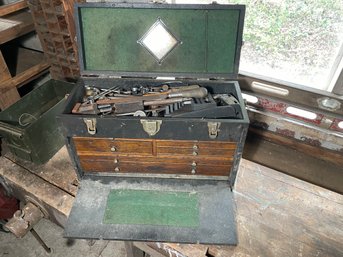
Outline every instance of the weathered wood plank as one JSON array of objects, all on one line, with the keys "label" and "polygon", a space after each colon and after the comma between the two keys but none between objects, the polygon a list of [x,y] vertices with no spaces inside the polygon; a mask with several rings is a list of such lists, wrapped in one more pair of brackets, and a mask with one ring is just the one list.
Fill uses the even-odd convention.
[{"label": "weathered wood plank", "polygon": [[[249,132],[260,136],[266,139],[278,144],[283,145],[301,152],[309,154],[316,157],[321,157],[319,158],[333,163],[343,166],[343,162],[342,153],[341,153],[323,148],[313,146],[302,141],[289,138],[269,131],[265,131],[257,129],[250,127]],[[340,142],[335,142],[338,144]],[[342,141],[343,144],[343,140]]]},{"label": "weathered wood plank", "polygon": [[[236,256],[343,256],[343,246],[341,242],[343,235],[343,196],[333,192],[246,160],[242,160],[234,190],[237,208],[237,225],[239,240],[238,246],[232,247],[205,245],[190,245],[159,243],[148,243],[146,244],[166,256],[188,256],[192,257],[207,256],[221,257]],[[71,165],[62,166],[68,160],[67,149],[63,148],[44,168],[38,169],[34,173],[45,181],[50,181],[62,189],[64,180],[69,183],[70,177],[65,176],[69,172],[74,172]],[[17,172],[27,173],[27,170],[13,166],[13,163],[7,162],[6,166],[2,166],[2,159],[0,167],[6,167],[6,172],[0,168],[0,174],[11,177],[15,173],[17,184],[21,180],[25,181],[20,184],[30,192],[35,189],[27,180],[24,175],[17,174]],[[49,194],[41,199],[51,203],[58,200]],[[66,214],[66,205],[62,205]],[[62,177],[57,177],[58,171]],[[34,170],[33,166],[29,169]]]},{"label": "weathered wood plank", "polygon": [[15,2],[1,6],[0,7],[0,17],[18,11],[27,7],[27,5],[26,1],[18,1],[16,2]]},{"label": "weathered wood plank", "polygon": [[42,62],[36,65],[35,65],[12,78],[8,80],[4,81],[0,83],[0,90],[1,92],[5,92],[10,89],[14,87],[19,87],[23,85],[36,78],[44,72],[49,68],[49,63],[48,65],[47,61],[43,60]]},{"label": "weathered wood plank", "polygon": [[34,26],[32,18],[30,13],[24,10],[23,11],[5,16],[2,18],[0,18],[0,44],[2,44],[20,36],[28,33],[32,31],[34,31]]},{"label": "weathered wood plank", "polygon": [[[246,160],[242,160],[235,187],[235,198],[237,206],[237,224],[239,239],[238,247],[208,246],[207,250],[202,246],[198,248],[214,257],[229,256],[343,256],[343,247],[341,240],[343,236],[343,196],[333,192]],[[171,244],[162,244],[162,249],[165,245],[187,256],[198,256],[199,254],[194,254],[193,248],[198,246]]]},{"label": "weathered wood plank", "polygon": [[[14,88],[16,87],[12,88],[3,92],[0,89],[0,109],[3,110],[10,106],[14,103],[20,99],[20,96],[16,88]],[[1,85],[2,81],[1,83],[0,81],[0,87]]]},{"label": "weathered wood plank", "polygon": [[69,157],[66,147],[62,147],[56,155],[45,164],[41,165],[34,164],[30,162],[16,158],[10,153],[8,153],[4,156],[9,159],[6,160],[4,157],[0,158],[0,168],[3,161],[5,163],[11,161],[13,167],[25,167],[26,170],[38,176],[49,183],[59,188],[69,194],[75,196],[77,192],[78,181],[76,174]]},{"label": "weathered wood plank", "polygon": [[340,193],[343,193],[343,170],[343,166],[326,161],[314,156],[298,151],[299,150],[289,148],[283,145],[277,144],[264,140],[257,135],[253,134],[248,134],[244,149],[243,158],[248,159],[254,162],[262,164],[270,168],[279,170],[282,172],[312,183],[318,185],[325,187]]},{"label": "weathered wood plank", "polygon": [[0,176],[4,178],[7,184],[9,184],[14,192],[14,195],[23,201],[32,201],[42,207],[48,214],[48,218],[57,224],[64,226],[72,206],[74,199],[74,197],[63,191],[58,187],[54,186],[37,175],[35,175],[26,169],[18,165],[14,165],[11,161],[1,156],[0,161]]},{"label": "weathered wood plank", "polygon": [[0,81],[4,81],[9,79],[11,78],[11,74],[10,73],[7,65],[3,57],[1,50],[0,51]]}]

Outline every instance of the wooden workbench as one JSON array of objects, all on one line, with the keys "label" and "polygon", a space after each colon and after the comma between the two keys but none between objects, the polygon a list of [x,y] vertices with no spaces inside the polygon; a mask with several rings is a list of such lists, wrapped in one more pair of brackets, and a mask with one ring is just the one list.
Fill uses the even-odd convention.
[{"label": "wooden workbench", "polygon": [[[174,257],[193,256],[197,257],[208,256],[313,256],[343,256],[343,195],[327,190],[246,160],[242,160],[234,189],[237,208],[237,221],[239,244],[235,247],[199,245],[187,245],[163,243],[139,243],[127,244],[127,248],[143,249],[146,253],[153,253],[157,256],[170,256]],[[65,148],[62,148],[47,164],[38,166],[25,162],[16,160],[9,154],[4,157],[0,157],[0,174],[14,189],[14,194],[36,201],[46,209],[50,219],[63,226],[69,213],[77,188],[77,179]]]}]

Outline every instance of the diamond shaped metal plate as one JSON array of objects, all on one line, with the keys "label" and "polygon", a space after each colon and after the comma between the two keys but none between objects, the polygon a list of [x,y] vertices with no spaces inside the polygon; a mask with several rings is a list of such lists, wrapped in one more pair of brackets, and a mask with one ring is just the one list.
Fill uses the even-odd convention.
[{"label": "diamond shaped metal plate", "polygon": [[143,36],[141,39],[137,41],[140,44],[154,57],[159,64],[163,63],[162,62],[173,49],[182,42],[176,38],[167,27],[159,17],[157,20],[149,29]]}]

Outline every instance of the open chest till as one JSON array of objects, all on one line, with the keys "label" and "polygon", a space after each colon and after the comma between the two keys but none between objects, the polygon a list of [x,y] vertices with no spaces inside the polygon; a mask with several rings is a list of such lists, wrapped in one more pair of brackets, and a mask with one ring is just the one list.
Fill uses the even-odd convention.
[{"label": "open chest till", "polygon": [[[67,147],[80,179],[80,188],[68,220],[65,233],[66,237],[125,240],[162,241],[189,243],[235,244],[237,239],[232,191],[249,123],[238,83],[232,79],[237,76],[244,16],[244,5],[175,5],[153,4],[87,4],[76,5],[76,16],[78,20],[78,38],[82,75],[77,86],[67,100],[66,108],[59,117],[65,135]],[[177,78],[172,80],[166,76]]]}]

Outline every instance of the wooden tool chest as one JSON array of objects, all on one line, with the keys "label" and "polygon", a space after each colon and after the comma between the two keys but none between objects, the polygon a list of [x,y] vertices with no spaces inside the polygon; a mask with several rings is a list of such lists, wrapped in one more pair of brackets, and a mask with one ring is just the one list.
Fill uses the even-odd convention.
[{"label": "wooden tool chest", "polygon": [[164,241],[191,243],[233,244],[237,242],[232,190],[242,153],[249,122],[239,87],[238,82],[233,80],[237,76],[245,8],[240,5],[167,5],[163,4],[87,3],[77,5],[75,9],[78,22],[78,39],[82,77],[74,91],[70,95],[63,113],[59,116],[69,153],[82,183],[66,227],[66,237],[125,240]]}]

